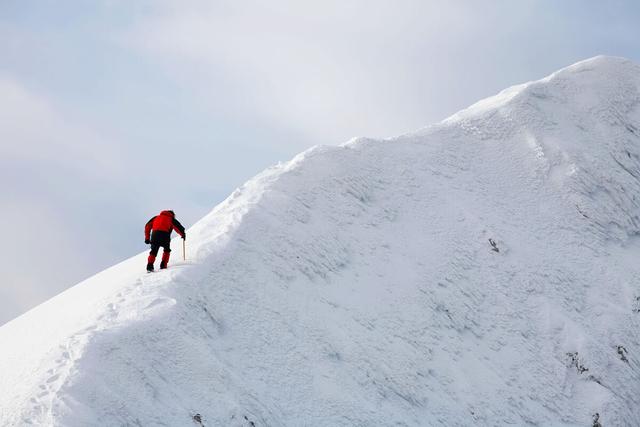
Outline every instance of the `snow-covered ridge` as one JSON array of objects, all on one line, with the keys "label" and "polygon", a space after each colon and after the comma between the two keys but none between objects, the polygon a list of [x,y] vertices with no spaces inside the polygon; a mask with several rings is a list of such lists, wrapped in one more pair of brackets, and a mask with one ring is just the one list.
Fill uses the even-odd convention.
[{"label": "snow-covered ridge", "polygon": [[640,247],[637,240],[640,166],[640,67],[622,58],[598,57],[570,66],[544,79],[511,88],[422,131],[383,141],[360,138],[339,147],[316,147],[283,164],[272,167],[244,185],[188,231],[190,262],[150,276],[143,273],[144,253],[91,278],[0,328],[0,425],[118,426],[125,425],[198,425],[197,413],[205,426],[262,425],[548,425],[567,426],[590,425],[596,412],[602,425],[640,425],[640,343],[638,334],[640,303]]},{"label": "snow-covered ridge", "polygon": [[640,149],[638,145],[640,114],[640,66],[624,58],[599,56],[567,67],[541,80],[512,87],[493,97],[481,101],[447,119],[442,123],[460,126],[467,134],[483,139],[503,140],[518,135],[529,144],[539,160],[539,165],[554,183],[572,191],[571,196],[578,210],[607,236],[624,240],[638,233],[638,179],[640,175]]}]

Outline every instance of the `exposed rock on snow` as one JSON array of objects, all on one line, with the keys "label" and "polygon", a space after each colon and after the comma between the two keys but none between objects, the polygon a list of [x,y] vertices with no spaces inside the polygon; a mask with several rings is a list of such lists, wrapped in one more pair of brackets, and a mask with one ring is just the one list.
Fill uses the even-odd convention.
[{"label": "exposed rock on snow", "polygon": [[640,67],[622,58],[597,57],[568,67],[540,81],[519,85],[478,103],[439,124],[389,140],[356,139],[340,147],[314,147],[287,163],[266,170],[234,193],[190,230],[189,250],[194,262],[150,275],[144,274],[144,253],[104,271],[0,328],[0,425],[110,426],[133,425],[276,426],[399,425],[458,426],[495,425],[586,426],[640,426],[640,239]]}]

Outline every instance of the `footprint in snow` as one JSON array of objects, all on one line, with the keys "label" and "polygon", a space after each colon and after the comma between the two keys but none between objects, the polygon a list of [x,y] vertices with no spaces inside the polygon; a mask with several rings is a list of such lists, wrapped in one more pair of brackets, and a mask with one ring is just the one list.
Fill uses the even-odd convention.
[{"label": "footprint in snow", "polygon": [[46,380],[46,383],[50,384],[50,383],[54,382],[60,378],[60,374],[56,374]]},{"label": "footprint in snow", "polygon": [[160,297],[155,299],[146,306],[145,309],[149,309],[160,306],[170,306],[175,305],[176,301],[175,299],[163,297]]}]

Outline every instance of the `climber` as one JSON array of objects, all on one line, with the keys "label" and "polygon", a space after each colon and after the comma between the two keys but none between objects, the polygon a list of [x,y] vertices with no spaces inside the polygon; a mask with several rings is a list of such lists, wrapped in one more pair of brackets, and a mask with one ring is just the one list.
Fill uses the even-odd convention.
[{"label": "climber", "polygon": [[148,258],[147,271],[151,272],[154,271],[154,264],[159,248],[163,246],[163,253],[160,265],[160,269],[166,269],[168,263],[171,251],[170,246],[170,235],[174,229],[184,239],[186,239],[185,229],[175,217],[173,210],[166,210],[150,219],[145,226],[145,243],[151,245],[151,250]]}]

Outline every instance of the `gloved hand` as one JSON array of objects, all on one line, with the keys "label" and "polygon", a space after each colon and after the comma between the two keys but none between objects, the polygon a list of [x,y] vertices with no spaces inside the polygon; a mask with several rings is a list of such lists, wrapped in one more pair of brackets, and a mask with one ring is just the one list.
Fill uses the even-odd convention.
[{"label": "gloved hand", "polygon": [[183,240],[187,241],[186,240],[186,233],[182,236]]},{"label": "gloved hand", "polygon": [[150,240],[149,239],[145,239],[145,244],[150,244]]}]

